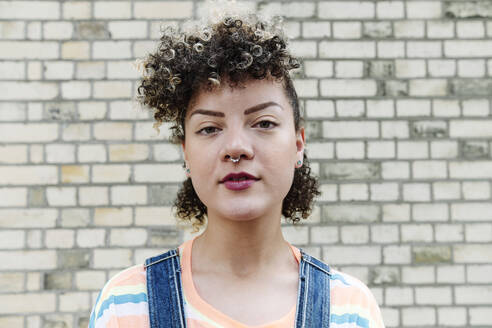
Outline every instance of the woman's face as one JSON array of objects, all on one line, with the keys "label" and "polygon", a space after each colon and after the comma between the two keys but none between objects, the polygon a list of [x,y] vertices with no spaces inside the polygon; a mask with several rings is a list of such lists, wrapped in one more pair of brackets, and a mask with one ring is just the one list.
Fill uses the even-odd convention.
[{"label": "woman's face", "polygon": [[[305,140],[303,127],[296,133],[294,126],[293,112],[281,83],[265,79],[246,82],[244,88],[231,89],[226,82],[221,82],[221,88],[210,92],[199,92],[190,103],[185,120],[185,141],[182,145],[185,158],[194,189],[203,203],[207,206],[208,217],[218,216],[234,220],[246,220],[274,214],[280,216],[283,200],[292,185],[295,168],[300,166],[297,162],[302,161]],[[245,172],[257,179],[237,182],[232,181],[222,182],[227,174]],[[240,159],[239,163],[233,163],[230,158]]]}]

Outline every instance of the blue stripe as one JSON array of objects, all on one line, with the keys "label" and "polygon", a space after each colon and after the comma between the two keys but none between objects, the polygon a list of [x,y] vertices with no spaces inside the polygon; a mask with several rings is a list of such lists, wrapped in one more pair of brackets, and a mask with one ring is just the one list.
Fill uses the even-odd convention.
[{"label": "blue stripe", "polygon": [[339,274],[332,274],[330,277],[331,280],[338,280],[342,281],[345,285],[349,285],[349,283],[347,283],[343,276]]},{"label": "blue stripe", "polygon": [[105,310],[109,308],[111,304],[120,305],[118,304],[133,303],[148,302],[146,293],[140,293],[138,294],[126,294],[118,296],[110,295],[110,297],[103,302],[100,309],[98,314],[97,315],[97,319],[102,316]]},{"label": "blue stripe", "polygon": [[331,322],[338,324],[352,323],[356,323],[358,327],[365,328],[369,328],[369,320],[359,316],[359,315],[355,313],[349,314],[351,313],[347,313],[342,315],[331,314],[330,319]]}]

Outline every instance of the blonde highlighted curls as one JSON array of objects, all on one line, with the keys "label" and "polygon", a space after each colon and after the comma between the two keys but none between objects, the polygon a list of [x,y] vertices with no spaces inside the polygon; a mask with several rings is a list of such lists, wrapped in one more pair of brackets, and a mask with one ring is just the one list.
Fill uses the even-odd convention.
[{"label": "blonde highlighted curls", "polygon": [[[153,127],[158,131],[163,122],[171,122],[171,142],[179,144],[185,140],[184,120],[189,103],[197,93],[210,91],[226,82],[232,88],[243,87],[243,83],[253,79],[272,78],[282,83],[287,97],[292,108],[295,130],[299,131],[302,122],[297,95],[289,74],[291,70],[299,68],[301,63],[287,51],[287,39],[281,26],[282,18],[278,16],[266,19],[253,12],[238,14],[220,10],[202,22],[186,22],[179,28],[169,26],[164,29],[156,51],[145,58],[136,62],[135,66],[143,75],[137,90],[137,102],[153,110],[156,122]],[[282,214],[294,223],[309,216],[314,197],[319,194],[317,179],[310,175],[309,161],[304,153],[303,167],[295,170],[294,181],[282,205]],[[178,193],[175,203],[178,217],[193,224],[195,230],[203,224],[207,209],[195,192],[189,177]],[[234,1],[222,1],[225,7]]]}]

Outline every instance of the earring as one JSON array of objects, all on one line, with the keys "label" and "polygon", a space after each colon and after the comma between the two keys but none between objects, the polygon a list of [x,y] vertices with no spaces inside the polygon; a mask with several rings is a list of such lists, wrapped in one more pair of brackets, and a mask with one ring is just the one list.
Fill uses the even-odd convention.
[{"label": "earring", "polygon": [[186,168],[186,174],[189,178],[190,173],[190,169],[188,168]]},{"label": "earring", "polygon": [[297,166],[300,167],[302,166],[302,161],[300,160],[297,161]]}]

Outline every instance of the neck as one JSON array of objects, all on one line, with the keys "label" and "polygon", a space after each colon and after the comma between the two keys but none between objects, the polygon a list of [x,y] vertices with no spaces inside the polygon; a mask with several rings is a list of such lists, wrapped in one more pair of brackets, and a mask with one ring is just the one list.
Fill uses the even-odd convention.
[{"label": "neck", "polygon": [[192,259],[194,270],[206,270],[220,275],[223,274],[244,279],[249,277],[253,278],[267,272],[297,265],[289,246],[282,235],[280,217],[262,217],[246,221],[236,221],[228,219],[222,219],[209,213],[207,229],[193,241]]}]

